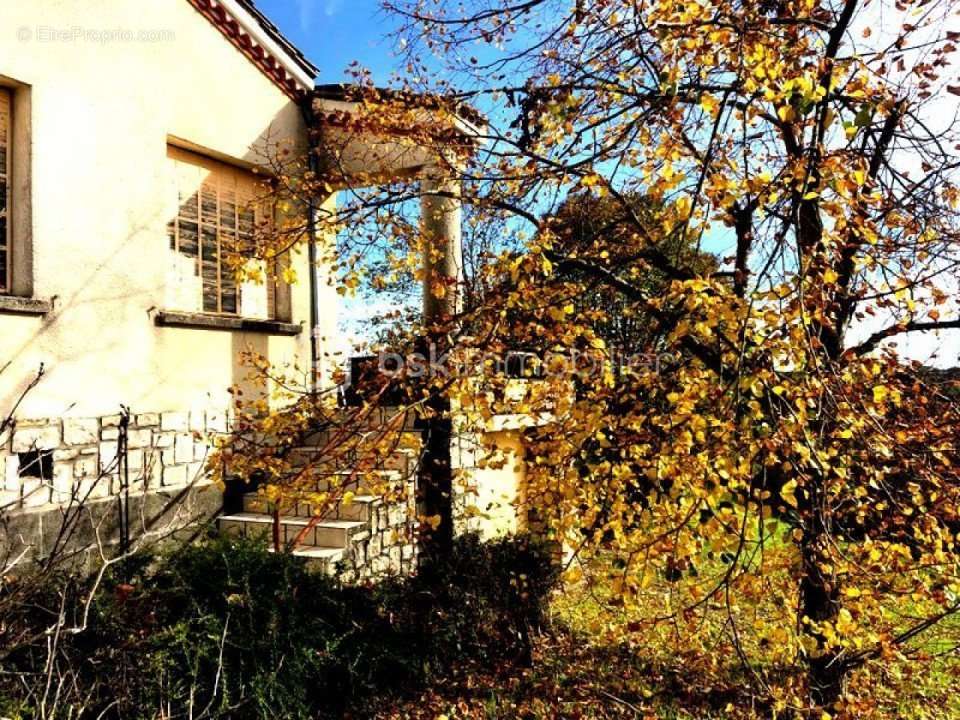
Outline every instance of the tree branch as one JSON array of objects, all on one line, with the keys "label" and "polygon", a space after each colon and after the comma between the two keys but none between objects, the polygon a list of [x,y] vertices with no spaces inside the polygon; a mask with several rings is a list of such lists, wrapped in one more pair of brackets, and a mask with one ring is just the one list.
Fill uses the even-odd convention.
[{"label": "tree branch", "polygon": [[[611,271],[579,258],[573,258],[551,251],[545,251],[544,255],[560,269],[565,271],[578,270],[596,279],[617,290],[632,299],[643,303],[646,311],[665,327],[668,327],[676,321],[653,304],[647,294],[634,285],[620,278]],[[681,341],[686,349],[712,369],[718,372],[723,368],[720,354],[688,337],[684,337]]]},{"label": "tree branch", "polygon": [[912,321],[895,325],[873,333],[866,341],[846,351],[856,355],[862,355],[873,350],[884,340],[897,335],[912,332],[925,332],[949,329],[960,329],[960,320],[938,322],[922,322]]}]

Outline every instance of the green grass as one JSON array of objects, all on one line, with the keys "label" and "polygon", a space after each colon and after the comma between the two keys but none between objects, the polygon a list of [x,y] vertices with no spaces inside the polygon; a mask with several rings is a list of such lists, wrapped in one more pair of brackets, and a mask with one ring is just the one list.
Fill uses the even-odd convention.
[{"label": "green grass", "polygon": [[[551,628],[538,639],[531,668],[504,667],[500,672],[482,672],[464,666],[442,684],[435,684],[415,701],[385,710],[381,718],[421,718],[457,720],[580,718],[587,720],[642,718],[649,720],[741,720],[771,717],[769,697],[755,682],[754,672],[772,684],[802,677],[803,667],[776,667],[760,661],[748,672],[729,648],[721,644],[723,612],[702,625],[702,635],[710,639],[702,649],[694,644],[704,639],[671,637],[671,624],[645,625],[610,601],[609,587],[601,581],[568,586],[555,594],[551,606]],[[877,662],[852,677],[851,688],[856,698],[868,701],[851,711],[851,717],[923,720],[960,720],[960,698],[953,688],[960,686],[960,656],[955,649],[960,641],[960,617],[952,617],[916,640],[910,650],[920,654],[915,661]],[[784,719],[799,715],[788,710],[775,715]]]}]

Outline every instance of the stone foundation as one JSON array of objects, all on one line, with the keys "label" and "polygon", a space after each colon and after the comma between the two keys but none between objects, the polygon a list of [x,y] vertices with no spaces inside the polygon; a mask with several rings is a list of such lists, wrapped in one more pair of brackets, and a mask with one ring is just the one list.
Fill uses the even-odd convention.
[{"label": "stone foundation", "polygon": [[217,487],[208,482],[175,490],[161,490],[125,496],[121,505],[121,496],[53,507],[36,508],[0,514],[0,564],[9,571],[16,571],[53,555],[67,561],[70,567],[92,572],[99,568],[105,558],[117,557],[122,548],[121,518],[129,518],[130,548],[136,548],[166,542],[190,542],[205,531],[205,527],[222,509],[222,496]]},{"label": "stone foundation", "polygon": [[[207,438],[228,431],[227,415],[209,412],[162,412],[130,415],[124,436],[124,418],[119,414],[95,418],[72,418],[20,421],[0,439],[0,467],[4,471],[0,494],[0,566],[7,567],[13,557],[18,562],[42,559],[57,551],[98,558],[102,552],[108,556],[125,543],[151,542],[167,538],[190,541],[224,511],[224,495],[207,478],[204,471],[210,450]],[[325,571],[337,571],[347,583],[415,571],[417,563],[417,451],[409,450],[391,458],[390,469],[402,473],[407,496],[389,503],[375,498],[330,510],[330,532],[344,532],[345,543],[313,564]],[[455,486],[454,513],[457,533],[478,530],[484,521],[475,508],[482,471],[478,471],[475,438],[458,436],[454,452]],[[243,499],[241,488],[228,494],[231,513]],[[246,524],[241,522],[240,533],[251,534]],[[120,451],[125,436],[126,454]],[[238,523],[224,518],[226,525]]]},{"label": "stone foundation", "polygon": [[[96,418],[73,418],[38,420],[19,420],[0,446],[0,456],[4,469],[4,481],[0,491],[0,507],[8,511],[64,504],[77,497],[92,500],[107,498],[118,493],[122,485],[119,458],[120,414]],[[131,492],[185,487],[201,479],[210,447],[204,438],[211,434],[227,432],[226,415],[198,412],[168,412],[131,415],[127,432],[127,476]],[[49,453],[53,463],[49,473],[36,473],[37,468],[22,467],[32,453]]]},{"label": "stone foundation", "polygon": [[205,476],[204,468],[210,449],[205,437],[227,431],[226,415],[201,412],[168,412],[130,415],[126,431],[126,453],[120,453],[123,417],[118,414],[101,417],[21,420],[0,439],[0,465],[4,471],[0,494],[0,542],[7,557],[41,560],[56,550],[81,554],[99,545],[99,551],[115,547],[122,538],[137,541],[189,535],[188,529],[215,516],[222,508],[222,495]]}]

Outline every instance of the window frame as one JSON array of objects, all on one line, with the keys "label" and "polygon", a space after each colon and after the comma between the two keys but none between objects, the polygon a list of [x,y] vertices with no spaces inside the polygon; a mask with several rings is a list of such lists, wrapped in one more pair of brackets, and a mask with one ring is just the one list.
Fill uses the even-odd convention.
[{"label": "window frame", "polygon": [[[224,274],[231,272],[225,265],[223,247],[231,240],[241,243],[241,215],[248,206],[253,210],[249,234],[245,239],[252,241],[264,222],[272,222],[262,204],[257,202],[257,193],[253,191],[248,199],[244,197],[236,177],[250,178],[252,187],[271,184],[271,177],[257,173],[251,167],[229,162],[191,147],[167,141],[167,158],[173,161],[175,190],[177,197],[176,215],[167,223],[168,250],[179,255],[188,255],[181,252],[180,222],[196,223],[197,250],[194,258],[196,276],[200,279],[199,296],[196,300],[196,307],[186,311],[224,318],[243,318],[243,282],[235,282],[235,310],[224,310]],[[207,309],[204,287],[204,193],[209,188],[213,188],[216,205],[211,215],[217,219],[213,224],[216,241],[216,309]],[[181,196],[183,179],[180,173],[181,164],[196,168],[207,173],[193,193],[196,210],[196,218],[183,218],[184,200]],[[266,321],[279,320],[277,297],[278,293],[277,264],[275,259],[265,270]],[[223,198],[228,193],[234,193],[233,227],[224,232]],[[225,178],[233,177],[232,187],[228,187]]]},{"label": "window frame", "polygon": [[32,177],[33,143],[32,138],[32,86],[5,75],[0,75],[0,88],[4,93],[7,105],[6,148],[6,268],[5,286],[0,291],[0,314],[44,315],[53,309],[53,301],[35,297]]}]

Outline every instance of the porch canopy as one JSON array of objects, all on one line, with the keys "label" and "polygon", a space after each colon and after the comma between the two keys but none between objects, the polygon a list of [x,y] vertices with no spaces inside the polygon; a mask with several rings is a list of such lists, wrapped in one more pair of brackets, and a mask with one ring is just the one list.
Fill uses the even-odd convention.
[{"label": "porch canopy", "polygon": [[[467,159],[478,148],[485,121],[475,110],[436,96],[345,85],[323,85],[315,88],[308,100],[311,147],[322,171],[352,187],[369,187],[389,182],[404,181],[419,185],[421,230],[427,242],[424,257],[423,317],[425,323],[458,313],[462,304],[463,268],[461,230],[462,221],[460,175]],[[439,283],[447,290],[438,296],[430,290]]]}]

